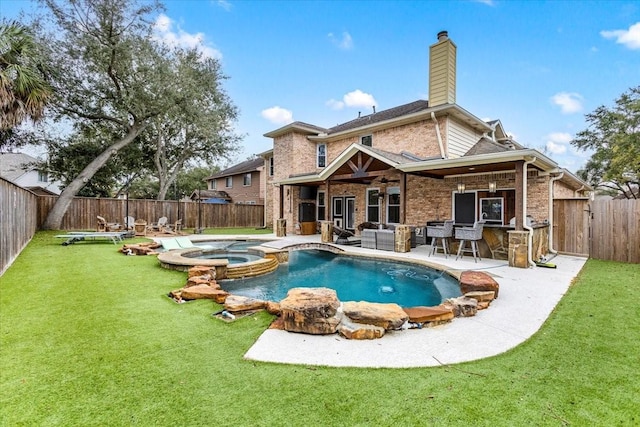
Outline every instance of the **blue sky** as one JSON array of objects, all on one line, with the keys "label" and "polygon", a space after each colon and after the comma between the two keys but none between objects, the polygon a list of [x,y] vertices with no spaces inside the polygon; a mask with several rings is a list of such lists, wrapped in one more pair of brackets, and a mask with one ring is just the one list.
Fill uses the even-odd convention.
[{"label": "blue sky", "polygon": [[[631,87],[640,85],[640,3],[633,1],[413,1],[333,1],[325,2],[285,1],[176,0],[164,2],[168,9],[158,20],[158,37],[173,43],[200,46],[206,54],[219,58],[229,79],[225,83],[226,90],[241,112],[236,131],[245,135],[242,152],[233,160],[238,161],[271,148],[271,140],[261,135],[294,120],[330,127],[370,112],[374,103],[378,111],[428,97],[428,50],[440,30],[447,30],[457,47],[457,104],[483,119],[500,119],[506,130],[526,147],[543,150],[563,167],[575,172],[589,158],[589,153],[577,153],[569,143],[576,132],[586,128],[585,115],[601,105],[611,106],[617,97]],[[32,7],[29,0],[1,0],[0,15],[14,19],[20,10]]]}]

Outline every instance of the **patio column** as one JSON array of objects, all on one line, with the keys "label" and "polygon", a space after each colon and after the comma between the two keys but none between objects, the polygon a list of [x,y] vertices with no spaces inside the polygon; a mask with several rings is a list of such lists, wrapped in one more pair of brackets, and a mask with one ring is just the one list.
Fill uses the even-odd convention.
[{"label": "patio column", "polygon": [[524,161],[517,161],[515,168],[515,231],[522,231],[523,229],[524,193]]},{"label": "patio column", "polygon": [[406,173],[402,172],[400,182],[400,195],[401,193],[400,202],[400,221],[402,224],[406,224],[406,182],[407,178],[406,177]]},{"label": "patio column", "polygon": [[326,179],[325,184],[325,220],[327,220],[333,222],[332,215],[332,206],[330,190],[330,181]]}]

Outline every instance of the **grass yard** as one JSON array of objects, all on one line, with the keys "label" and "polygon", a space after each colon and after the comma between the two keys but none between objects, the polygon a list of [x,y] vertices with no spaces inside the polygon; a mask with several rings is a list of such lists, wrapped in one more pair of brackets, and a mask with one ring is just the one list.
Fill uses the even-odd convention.
[{"label": "grass yard", "polygon": [[0,280],[0,426],[197,426],[208,425],[231,426],[409,426],[413,425],[562,426],[628,426],[640,424],[640,265],[590,260],[543,328],[524,344],[504,354],[489,359],[446,367],[406,369],[329,368],[255,363],[241,357],[273,319],[263,312],[228,324],[210,316],[221,307],[207,300],[177,305],[164,294],[183,285],[187,274],[159,268],[155,257],[122,256],[115,245],[104,243],[78,243],[63,248],[52,232],[39,232]]}]

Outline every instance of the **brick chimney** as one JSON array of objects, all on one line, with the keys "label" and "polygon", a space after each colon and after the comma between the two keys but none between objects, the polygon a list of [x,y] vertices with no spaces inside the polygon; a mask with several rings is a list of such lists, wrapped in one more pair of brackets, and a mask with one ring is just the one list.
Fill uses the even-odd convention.
[{"label": "brick chimney", "polygon": [[457,47],[448,37],[448,31],[442,31],[437,34],[438,41],[430,47],[429,74],[429,106],[432,107],[444,104],[456,104],[456,53]]}]

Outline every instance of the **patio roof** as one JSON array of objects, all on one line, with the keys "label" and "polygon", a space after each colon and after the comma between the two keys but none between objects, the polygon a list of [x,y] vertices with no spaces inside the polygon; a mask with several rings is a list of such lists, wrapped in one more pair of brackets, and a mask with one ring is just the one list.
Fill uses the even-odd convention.
[{"label": "patio roof", "polygon": [[513,150],[464,156],[451,159],[434,158],[421,160],[411,156],[387,152],[359,144],[352,144],[324,169],[319,173],[295,175],[276,183],[282,185],[300,185],[319,184],[327,180],[337,181],[360,182],[366,183],[376,177],[391,171],[398,171],[442,180],[446,177],[470,174],[508,172],[515,171],[517,162],[531,161],[530,165],[540,171],[549,173],[562,171],[555,162],[536,150],[531,149]]}]

